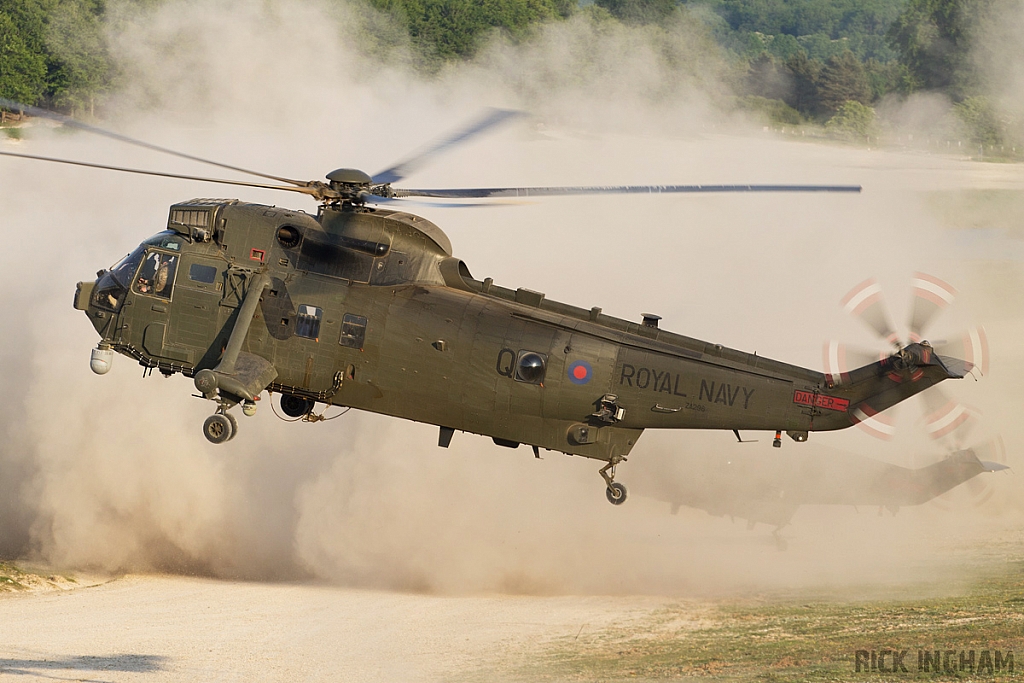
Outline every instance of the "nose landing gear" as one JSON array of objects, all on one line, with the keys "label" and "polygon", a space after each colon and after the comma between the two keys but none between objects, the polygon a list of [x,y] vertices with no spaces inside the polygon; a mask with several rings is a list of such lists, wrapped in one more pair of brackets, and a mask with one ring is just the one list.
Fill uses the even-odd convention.
[{"label": "nose landing gear", "polygon": [[622,484],[614,481],[616,465],[626,459],[620,455],[614,455],[606,465],[599,470],[599,473],[606,482],[606,496],[609,502],[615,505],[620,505],[625,502],[628,494],[626,487]]}]

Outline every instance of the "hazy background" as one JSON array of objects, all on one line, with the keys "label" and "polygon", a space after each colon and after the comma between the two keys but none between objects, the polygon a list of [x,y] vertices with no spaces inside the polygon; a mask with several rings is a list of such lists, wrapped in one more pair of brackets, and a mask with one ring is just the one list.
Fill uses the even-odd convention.
[{"label": "hazy background", "polygon": [[[149,14],[122,14],[111,28],[128,83],[107,111],[109,127],[159,144],[284,176],[315,179],[342,165],[375,173],[490,106],[522,107],[534,116],[457,151],[403,183],[413,187],[652,183],[860,183],[863,194],[565,198],[479,209],[416,208],[443,228],[476,277],[545,292],[547,296],[634,320],[647,311],[660,314],[667,329],[820,370],[822,341],[832,337],[871,347],[871,334],[841,312],[838,301],[852,286],[872,275],[884,285],[898,323],[907,317],[912,273],[925,270],[956,285],[962,296],[934,325],[935,339],[984,322],[992,349],[991,377],[957,383],[948,390],[982,412],[968,443],[1002,434],[1011,466],[1021,451],[1020,250],[1021,168],[864,148],[781,141],[717,105],[715,74],[701,71],[699,44],[683,30],[673,36],[686,68],[667,69],[641,29],[594,30],[582,17],[548,28],[523,46],[495,43],[474,61],[426,78],[411,71],[398,48],[382,63],[360,31],[365,14],[311,2],[165,3]],[[0,271],[4,292],[1,358],[6,384],[0,414],[0,557],[26,557],[72,568],[179,571],[249,579],[316,578],[349,585],[458,593],[482,591],[700,594],[798,585],[876,587],[927,579],[1020,534],[1022,484],[1016,476],[986,476],[995,493],[983,507],[966,491],[938,504],[879,517],[874,509],[803,509],[785,532],[790,550],[778,552],[766,526],[748,532],[742,524],[644,498],[644,481],[687,476],[672,465],[673,452],[774,454],[768,434],[755,444],[736,444],[731,433],[646,433],[618,474],[632,495],[621,509],[606,503],[596,461],[496,447],[486,438],[457,434],[449,450],[436,448],[436,428],[355,412],[327,424],[284,424],[264,405],[229,445],[212,446],[199,430],[212,405],[195,399],[188,379],[140,378],[142,368],[121,356],[104,378],[87,369],[96,333],[71,303],[76,280],[87,280],[164,226],[169,204],[197,196],[234,196],[314,211],[314,203],[299,196],[73,169],[7,158],[0,162]],[[898,413],[899,437],[886,444],[854,429],[784,444],[785,449],[837,449],[903,464],[940,458],[949,447],[925,442],[919,402],[910,400]],[[3,142],[5,149],[157,169],[205,173],[203,168],[40,124],[21,143]],[[1000,65],[1007,99],[1020,95],[1021,58],[1007,42]]]}]

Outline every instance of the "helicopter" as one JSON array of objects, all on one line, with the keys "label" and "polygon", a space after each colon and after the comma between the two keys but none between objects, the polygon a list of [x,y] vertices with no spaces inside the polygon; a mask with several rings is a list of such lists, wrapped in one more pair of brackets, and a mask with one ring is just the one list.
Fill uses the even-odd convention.
[{"label": "helicopter", "polygon": [[215,445],[232,440],[239,432],[232,408],[253,416],[263,392],[280,394],[280,409],[291,418],[317,422],[316,404],[355,408],[438,426],[438,446],[448,448],[456,431],[489,436],[498,447],[542,449],[598,459],[608,501],[618,506],[627,499],[626,487],[614,477],[645,429],[703,429],[774,432],[773,446],[781,447],[783,431],[796,442],[806,441],[810,432],[845,429],[947,379],[964,377],[973,367],[971,362],[941,355],[925,340],[898,345],[883,359],[841,374],[827,374],[666,331],[652,313],[635,322],[549,299],[543,293],[475,278],[438,225],[401,209],[407,199],[476,199],[567,195],[762,192],[861,192],[859,185],[701,185],[431,189],[406,189],[393,186],[431,158],[519,115],[499,108],[398,164],[372,176],[356,169],[339,168],[320,181],[301,181],[258,172],[153,145],[49,111],[0,99],[0,105],[108,138],[269,181],[228,180],[126,168],[4,151],[0,155],[124,172],[303,193],[319,202],[316,214],[233,199],[194,199],[171,205],[166,226],[92,281],[78,282],[74,301],[101,337],[89,365],[99,375],[109,371],[115,353],[130,357],[149,372],[190,377],[200,395],[216,406],[203,425],[204,436]]}]

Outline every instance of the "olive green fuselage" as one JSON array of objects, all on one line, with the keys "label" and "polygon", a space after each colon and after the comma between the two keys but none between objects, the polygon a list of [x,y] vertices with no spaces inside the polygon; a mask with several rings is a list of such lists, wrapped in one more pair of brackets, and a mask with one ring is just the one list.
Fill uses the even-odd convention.
[{"label": "olive green fuselage", "polygon": [[[110,274],[81,288],[75,305],[85,310],[107,345],[149,367],[190,376],[217,365],[238,320],[241,305],[258,274],[269,277],[241,350],[270,362],[277,374],[267,389],[492,437],[503,445],[525,444],[605,460],[627,455],[645,428],[791,431],[801,441],[807,431],[845,428],[856,422],[852,409],[863,396],[887,394],[882,409],[947,377],[929,367],[910,384],[880,374],[854,386],[833,387],[821,373],[670,333],[650,324],[635,323],[553,301],[534,291],[507,289],[472,278],[436,225],[409,214],[363,208],[325,209],[316,217],[284,209],[220,200],[197,200],[171,207],[170,230],[146,241],[132,261],[113,269],[124,291],[110,289]],[[171,266],[169,283],[147,273],[147,264]]]}]

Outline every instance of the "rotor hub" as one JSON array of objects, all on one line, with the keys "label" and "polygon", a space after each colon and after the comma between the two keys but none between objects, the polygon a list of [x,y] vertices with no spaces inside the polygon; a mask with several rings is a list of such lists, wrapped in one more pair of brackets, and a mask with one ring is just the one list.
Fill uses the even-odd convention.
[{"label": "rotor hub", "polygon": [[351,185],[360,186],[368,186],[372,181],[371,177],[361,170],[348,168],[339,168],[327,174],[326,179],[331,182],[332,187],[336,185],[341,186]]}]

